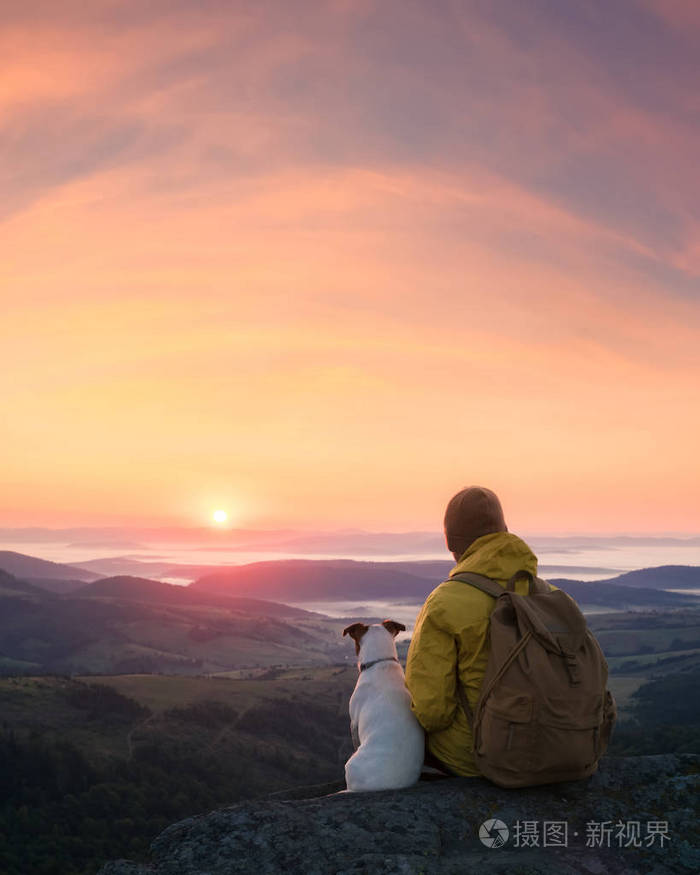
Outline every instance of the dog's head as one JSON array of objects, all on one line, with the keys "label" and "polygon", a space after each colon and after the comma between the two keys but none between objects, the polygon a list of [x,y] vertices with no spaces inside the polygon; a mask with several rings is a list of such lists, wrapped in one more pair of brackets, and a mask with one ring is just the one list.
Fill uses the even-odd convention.
[{"label": "dog's head", "polygon": [[[359,656],[363,636],[367,633],[371,627],[363,623],[359,622],[346,627],[343,632],[343,636],[348,635],[354,640],[356,652]],[[394,639],[400,631],[405,631],[405,625],[390,619],[386,619],[381,625]],[[375,624],[378,628],[380,624]]]}]

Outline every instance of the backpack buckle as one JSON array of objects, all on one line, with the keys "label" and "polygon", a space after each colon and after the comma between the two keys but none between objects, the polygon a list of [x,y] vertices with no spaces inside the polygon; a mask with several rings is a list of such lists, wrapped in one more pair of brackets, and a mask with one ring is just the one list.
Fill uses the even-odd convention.
[{"label": "backpack buckle", "polygon": [[566,668],[569,676],[570,683],[573,687],[581,683],[580,669],[575,654],[572,652],[562,650],[562,654],[565,661]]}]

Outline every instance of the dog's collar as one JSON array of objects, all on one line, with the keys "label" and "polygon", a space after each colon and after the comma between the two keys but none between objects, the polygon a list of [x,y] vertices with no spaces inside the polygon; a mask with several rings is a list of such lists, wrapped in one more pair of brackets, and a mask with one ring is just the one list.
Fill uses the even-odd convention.
[{"label": "dog's collar", "polygon": [[395,657],[387,657],[374,660],[367,663],[361,663],[359,666],[359,671],[362,672],[378,663],[386,661],[393,661],[398,663],[400,661]]}]

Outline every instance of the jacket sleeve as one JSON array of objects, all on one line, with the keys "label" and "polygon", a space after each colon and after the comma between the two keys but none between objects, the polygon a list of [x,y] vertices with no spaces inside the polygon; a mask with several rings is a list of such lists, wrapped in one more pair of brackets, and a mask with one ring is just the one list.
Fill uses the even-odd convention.
[{"label": "jacket sleeve", "polygon": [[408,653],[406,671],[406,684],[412,699],[412,709],[419,722],[428,734],[447,728],[453,721],[457,707],[455,684],[457,657],[456,643],[452,634],[439,626],[429,600],[424,606],[417,620]]}]

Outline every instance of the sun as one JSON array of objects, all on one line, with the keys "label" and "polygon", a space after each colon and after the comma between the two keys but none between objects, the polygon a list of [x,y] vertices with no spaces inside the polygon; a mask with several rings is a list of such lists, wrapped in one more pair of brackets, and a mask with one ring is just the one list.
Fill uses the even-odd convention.
[{"label": "sun", "polygon": [[220,524],[225,523],[228,519],[228,514],[225,510],[221,509],[213,510],[212,517],[213,521]]}]

